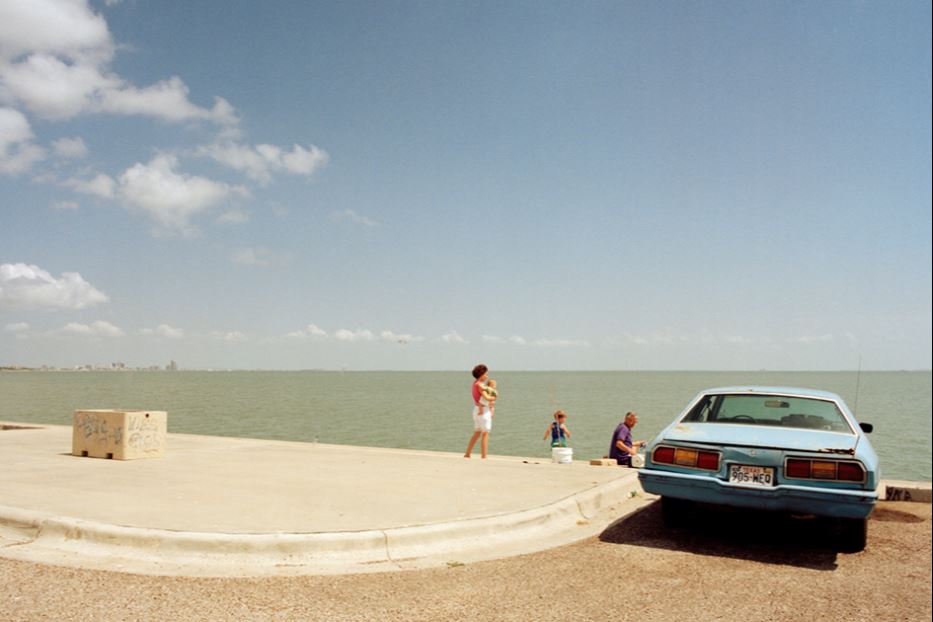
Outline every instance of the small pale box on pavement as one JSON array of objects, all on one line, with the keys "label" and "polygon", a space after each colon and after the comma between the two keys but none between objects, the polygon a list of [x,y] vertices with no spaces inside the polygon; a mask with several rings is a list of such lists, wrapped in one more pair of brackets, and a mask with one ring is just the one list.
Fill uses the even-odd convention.
[{"label": "small pale box on pavement", "polygon": [[606,458],[602,458],[600,459],[591,459],[589,462],[590,465],[599,466],[618,466],[618,463],[616,459]]},{"label": "small pale box on pavement", "polygon": [[163,411],[121,410],[75,410],[73,418],[73,432],[72,455],[123,460],[163,456],[167,429],[167,413]]}]

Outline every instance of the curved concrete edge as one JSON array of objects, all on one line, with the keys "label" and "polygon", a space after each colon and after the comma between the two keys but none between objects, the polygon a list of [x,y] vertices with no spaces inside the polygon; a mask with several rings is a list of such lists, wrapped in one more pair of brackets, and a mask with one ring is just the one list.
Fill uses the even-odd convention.
[{"label": "curved concrete edge", "polygon": [[901,501],[931,503],[933,500],[933,483],[929,482],[918,482],[894,480],[886,480],[881,483],[879,494],[879,499],[886,501]]},{"label": "curved concrete edge", "polygon": [[570,543],[598,533],[612,522],[647,505],[654,497],[642,493],[636,478],[622,477],[543,506],[506,514],[432,524],[352,532],[244,534],[187,532],[119,526],[0,506],[0,557],[131,573],[184,576],[254,576],[359,573],[459,564],[532,552]]}]

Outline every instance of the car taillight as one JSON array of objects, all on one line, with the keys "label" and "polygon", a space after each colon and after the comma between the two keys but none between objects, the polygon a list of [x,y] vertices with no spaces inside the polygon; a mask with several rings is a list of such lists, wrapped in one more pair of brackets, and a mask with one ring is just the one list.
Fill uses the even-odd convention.
[{"label": "car taillight", "polygon": [[834,481],[840,481],[861,482],[865,480],[865,470],[861,463],[850,461],[815,460],[796,458],[788,458],[785,463],[785,477],[795,479],[808,479]]},{"label": "car taillight", "polygon": [[697,464],[697,468],[714,471],[718,471],[719,469],[720,454],[713,452],[700,451],[698,457]]},{"label": "car taillight", "polygon": [[836,479],[836,462],[815,461],[811,461],[811,478],[818,479],[832,480]]},{"label": "car taillight", "polygon": [[660,447],[655,449],[652,455],[652,461],[656,463],[673,464],[674,462],[674,448],[670,447]]},{"label": "car taillight", "polygon": [[788,459],[786,462],[785,475],[791,478],[806,479],[810,478],[810,460],[794,459]]},{"label": "car taillight", "polygon": [[694,450],[680,449],[676,449],[674,456],[674,463],[680,466],[695,467],[697,460],[698,452]]},{"label": "car taillight", "polygon": [[838,480],[860,482],[865,479],[865,471],[861,464],[849,462],[840,462],[838,465]]},{"label": "car taillight", "polygon": [[669,464],[684,467],[715,471],[719,471],[720,458],[720,454],[716,452],[662,446],[655,449],[652,454],[652,463]]}]

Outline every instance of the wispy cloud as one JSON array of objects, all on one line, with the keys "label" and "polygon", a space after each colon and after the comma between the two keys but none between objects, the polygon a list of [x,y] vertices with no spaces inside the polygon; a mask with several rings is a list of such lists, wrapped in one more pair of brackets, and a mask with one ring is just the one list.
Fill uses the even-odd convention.
[{"label": "wispy cloud", "polygon": [[233,343],[244,342],[248,340],[246,334],[240,331],[214,331],[209,335],[214,339],[221,341]]},{"label": "wispy cloud", "polygon": [[344,329],[340,329],[335,332],[335,337],[338,341],[347,342],[373,341],[376,338],[373,332],[367,329],[358,329],[354,330]]},{"label": "wispy cloud", "polygon": [[141,334],[148,336],[154,336],[169,339],[181,339],[184,337],[184,333],[183,329],[175,328],[167,324],[160,324],[154,329],[142,329]]},{"label": "wispy cloud", "polygon": [[86,324],[75,322],[69,323],[60,330],[59,334],[66,335],[97,338],[117,338],[125,336],[123,330],[116,326],[106,321],[96,321],[90,324]]},{"label": "wispy cloud", "polygon": [[86,145],[81,137],[77,137],[69,138],[65,137],[56,140],[52,143],[54,154],[62,158],[71,159],[84,158],[89,153]]},{"label": "wispy cloud", "polygon": [[328,333],[316,325],[312,323],[301,329],[291,332],[286,335],[287,338],[304,340],[311,339],[325,339],[328,337]]},{"label": "wispy cloud", "polygon": [[515,335],[506,338],[490,335],[483,335],[482,338],[483,342],[490,344],[509,344],[521,346],[528,345],[528,340],[521,336]]},{"label": "wispy cloud", "polygon": [[455,344],[459,345],[464,344],[468,344],[469,342],[455,331],[442,335],[438,339],[439,341],[448,344]]},{"label": "wispy cloud", "polygon": [[533,345],[548,348],[558,348],[590,347],[590,343],[585,340],[563,339],[537,339],[532,342]]},{"label": "wispy cloud", "polygon": [[332,220],[336,222],[347,221],[370,228],[379,226],[379,223],[372,219],[358,213],[352,209],[345,209],[345,210],[333,212],[331,216]]},{"label": "wispy cloud", "polygon": [[250,220],[250,213],[244,209],[235,208],[227,211],[217,217],[215,220],[216,224],[231,225],[244,224]]},{"label": "wispy cloud", "polygon": [[281,258],[270,249],[263,247],[245,247],[232,250],[230,256],[230,260],[234,263],[251,266],[258,266],[267,267],[281,262]]},{"label": "wispy cloud", "polygon": [[198,151],[198,155],[211,158],[228,167],[243,173],[252,180],[264,185],[271,182],[274,173],[286,173],[297,175],[310,176],[329,162],[329,155],[322,149],[314,145],[303,146],[295,144],[288,150],[269,144],[261,144],[254,147],[233,142],[227,142],[203,146]]},{"label": "wispy cloud", "polygon": [[116,183],[111,177],[105,174],[99,173],[90,178],[70,178],[62,182],[64,186],[69,187],[79,193],[88,194],[108,199],[113,198],[115,193]]},{"label": "wispy cloud", "polygon": [[822,334],[813,336],[809,335],[799,336],[791,339],[791,342],[799,344],[807,345],[825,343],[829,343],[835,341],[835,338],[833,334]]}]

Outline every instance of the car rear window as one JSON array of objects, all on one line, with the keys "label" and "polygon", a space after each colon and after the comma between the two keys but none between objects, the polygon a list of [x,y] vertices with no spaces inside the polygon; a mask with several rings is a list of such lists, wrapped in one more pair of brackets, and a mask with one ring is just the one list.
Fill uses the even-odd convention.
[{"label": "car rear window", "polygon": [[836,404],[831,401],[810,398],[766,395],[727,395],[706,396],[684,417],[683,422],[723,423],[774,426],[793,428],[816,429],[844,432],[852,431]]}]

